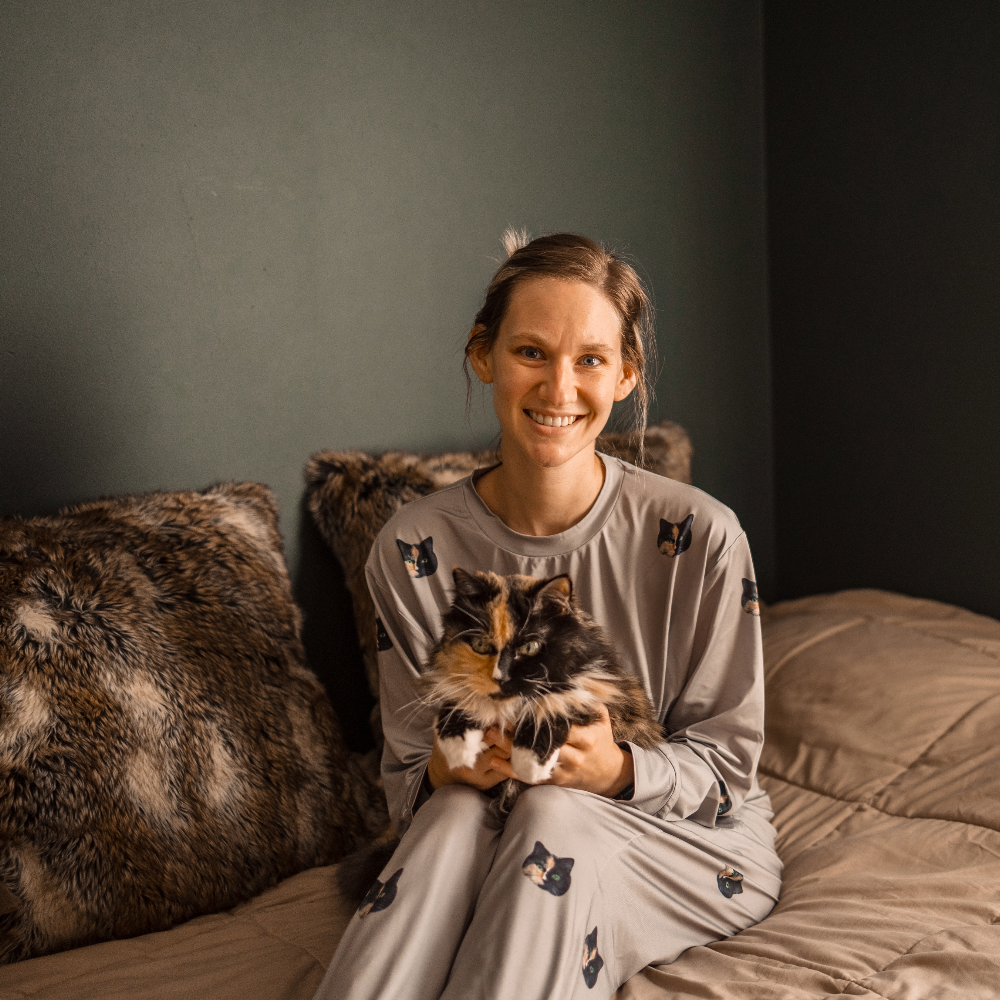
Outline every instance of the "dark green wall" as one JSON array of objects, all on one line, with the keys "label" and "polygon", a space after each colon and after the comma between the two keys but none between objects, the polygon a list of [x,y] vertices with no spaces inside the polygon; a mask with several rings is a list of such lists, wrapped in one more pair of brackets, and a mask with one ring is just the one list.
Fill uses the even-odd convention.
[{"label": "dark green wall", "polygon": [[785,597],[865,585],[936,598],[1000,617],[1000,66],[1000,4],[970,0],[957,4],[767,1],[765,19],[770,268],[774,365],[779,592]]},{"label": "dark green wall", "polygon": [[206,485],[223,477],[269,482],[278,492],[289,553],[310,621],[313,658],[354,642],[337,603],[335,573],[300,514],[302,466],[312,451],[327,447],[440,449],[486,443],[493,420],[484,406],[465,424],[461,348],[508,224],[581,231],[625,248],[639,261],[655,292],[662,363],[657,413],[688,426],[696,446],[695,482],[734,507],[749,530],[765,595],[771,587],[773,543],[759,3],[717,2],[329,3],[29,2],[6,3],[0,16],[0,353],[0,513],[38,513],[101,494]]}]

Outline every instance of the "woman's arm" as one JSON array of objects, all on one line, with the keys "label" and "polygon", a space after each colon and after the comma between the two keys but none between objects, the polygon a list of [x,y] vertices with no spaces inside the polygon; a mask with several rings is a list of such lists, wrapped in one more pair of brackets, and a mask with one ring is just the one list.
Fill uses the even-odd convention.
[{"label": "woman's arm", "polygon": [[686,680],[665,721],[668,739],[650,751],[631,745],[635,772],[633,806],[669,818],[689,818],[714,827],[717,817],[739,807],[752,786],[763,742],[764,718],[763,659],[759,616],[743,608],[744,580],[755,580],[746,534],[741,534],[706,572],[694,629],[694,639]]}]

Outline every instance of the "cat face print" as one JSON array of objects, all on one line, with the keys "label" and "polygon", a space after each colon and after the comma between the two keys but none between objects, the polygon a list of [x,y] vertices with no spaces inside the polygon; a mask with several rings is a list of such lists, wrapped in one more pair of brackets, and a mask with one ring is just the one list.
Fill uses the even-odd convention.
[{"label": "cat face print", "polygon": [[743,589],[741,603],[744,611],[748,614],[759,616],[759,600],[756,582],[743,578],[742,583]]},{"label": "cat face print", "polygon": [[433,540],[431,536],[417,543],[409,543],[399,539],[395,539],[408,573],[411,578],[429,577],[435,573],[438,566],[437,558],[433,550]]},{"label": "cat face print", "polygon": [[605,962],[598,952],[597,943],[598,928],[596,926],[585,938],[582,967],[583,978],[588,989],[592,989],[596,984],[599,974]]},{"label": "cat face print", "polygon": [[660,529],[657,541],[657,545],[659,552],[672,558],[681,554],[690,546],[692,537],[691,529],[694,518],[694,514],[689,514],[682,522],[674,523],[660,518]]},{"label": "cat face print", "polygon": [[719,784],[720,792],[720,801],[718,806],[717,815],[722,816],[730,812],[732,808],[732,802],[725,785],[720,780]]},{"label": "cat face print", "polygon": [[402,867],[383,883],[377,878],[358,908],[358,915],[362,918],[373,912],[378,912],[386,909],[396,898],[398,881],[403,872]]},{"label": "cat face print", "polygon": [[570,872],[574,864],[574,858],[559,858],[552,854],[540,841],[536,841],[532,853],[523,861],[522,873],[541,888],[555,896],[563,896],[568,890],[571,883]]},{"label": "cat face print", "polygon": [[719,890],[726,898],[730,898],[735,894],[740,894],[743,892],[742,883],[744,875],[730,866],[726,866],[717,876],[717,882]]},{"label": "cat face print", "polygon": [[376,618],[376,643],[378,651],[386,651],[392,648],[392,642],[380,618]]}]

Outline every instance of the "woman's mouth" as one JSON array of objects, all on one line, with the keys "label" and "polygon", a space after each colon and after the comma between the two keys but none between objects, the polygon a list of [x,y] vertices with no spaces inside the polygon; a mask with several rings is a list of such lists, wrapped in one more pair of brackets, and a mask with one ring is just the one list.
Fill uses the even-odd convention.
[{"label": "woman's mouth", "polygon": [[531,410],[523,411],[535,422],[543,426],[558,427],[570,426],[583,416],[582,414],[562,415],[556,415],[556,416],[544,414]]}]

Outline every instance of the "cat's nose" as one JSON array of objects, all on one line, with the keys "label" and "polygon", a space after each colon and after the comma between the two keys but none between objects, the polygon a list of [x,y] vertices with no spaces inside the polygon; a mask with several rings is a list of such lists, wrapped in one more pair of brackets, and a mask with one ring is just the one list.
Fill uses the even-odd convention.
[{"label": "cat's nose", "polygon": [[498,657],[493,672],[493,679],[499,683],[504,683],[510,679],[510,669],[514,658],[513,654],[508,648],[504,648]]}]

